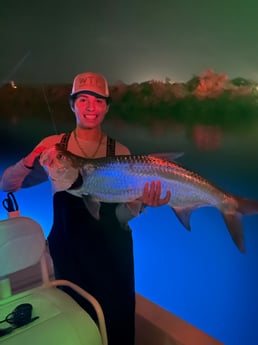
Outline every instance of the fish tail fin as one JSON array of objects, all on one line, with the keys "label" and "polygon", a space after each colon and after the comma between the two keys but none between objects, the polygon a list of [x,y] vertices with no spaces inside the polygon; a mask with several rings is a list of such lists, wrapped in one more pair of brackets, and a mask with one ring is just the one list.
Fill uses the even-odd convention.
[{"label": "fish tail fin", "polygon": [[238,212],[244,215],[249,215],[258,214],[258,201],[253,199],[244,198],[240,197],[235,197],[235,201],[236,200],[238,204],[237,208],[237,212]]},{"label": "fish tail fin", "polygon": [[222,214],[232,239],[241,252],[243,253],[245,252],[245,248],[243,232],[242,223],[242,214],[238,212],[234,213],[224,213]]},{"label": "fish tail fin", "polygon": [[223,217],[228,228],[231,236],[233,240],[241,252],[245,252],[244,238],[243,234],[242,221],[242,215],[251,215],[258,214],[258,201],[253,199],[244,198],[236,196],[233,198],[237,201],[236,212],[234,213],[223,213]]}]

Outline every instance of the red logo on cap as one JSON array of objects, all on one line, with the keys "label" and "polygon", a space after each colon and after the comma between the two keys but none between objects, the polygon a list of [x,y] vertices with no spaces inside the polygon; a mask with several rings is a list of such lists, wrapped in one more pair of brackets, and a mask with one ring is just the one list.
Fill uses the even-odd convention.
[{"label": "red logo on cap", "polygon": [[80,86],[85,85],[97,86],[101,86],[101,80],[93,76],[92,77],[80,78],[79,80],[79,84]]}]

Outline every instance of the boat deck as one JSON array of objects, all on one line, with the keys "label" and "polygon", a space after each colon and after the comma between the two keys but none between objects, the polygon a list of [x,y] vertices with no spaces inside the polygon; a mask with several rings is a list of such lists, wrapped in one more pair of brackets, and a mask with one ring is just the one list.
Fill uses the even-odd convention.
[{"label": "boat deck", "polygon": [[[197,345],[223,345],[223,343],[215,339],[209,335],[161,307],[139,294],[136,294],[136,345]],[[29,289],[37,286],[41,283],[40,278],[40,268],[38,264],[30,268],[16,273],[11,276],[11,283],[14,293]],[[51,259],[48,253],[46,253],[47,260],[50,277],[54,278]]]}]

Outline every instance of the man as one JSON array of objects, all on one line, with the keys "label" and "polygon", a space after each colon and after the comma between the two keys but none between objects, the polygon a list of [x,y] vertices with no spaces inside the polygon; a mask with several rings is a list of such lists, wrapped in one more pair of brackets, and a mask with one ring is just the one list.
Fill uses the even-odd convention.
[{"label": "man", "polygon": [[[84,205],[83,198],[76,194],[76,189],[81,186],[74,175],[74,181],[70,191],[59,191],[62,181],[58,180],[52,181],[54,186],[53,205],[53,225],[48,238],[50,252],[54,265],[56,279],[67,279],[77,284],[95,297],[103,308],[107,329],[109,345],[134,345],[134,325],[135,301],[133,247],[131,229],[125,225],[133,216],[131,211],[139,201],[126,204],[101,204],[99,221],[92,217]],[[43,169],[38,165],[38,159],[42,152],[59,142],[72,153],[87,158],[95,158],[113,155],[130,154],[128,148],[106,135],[103,131],[101,126],[109,109],[110,99],[108,84],[106,80],[101,74],[86,72],[76,76],[74,80],[71,94],[69,100],[71,108],[75,115],[76,127],[72,132],[49,136],[45,138],[25,157],[13,166],[6,169],[1,178],[0,187],[3,191],[13,192],[25,186],[30,186],[46,181],[46,175]],[[167,191],[165,198],[161,198],[161,184],[153,182],[145,185],[141,203],[150,206],[158,206],[168,203],[171,191]],[[96,321],[96,316],[90,305],[71,290],[66,290]]]}]

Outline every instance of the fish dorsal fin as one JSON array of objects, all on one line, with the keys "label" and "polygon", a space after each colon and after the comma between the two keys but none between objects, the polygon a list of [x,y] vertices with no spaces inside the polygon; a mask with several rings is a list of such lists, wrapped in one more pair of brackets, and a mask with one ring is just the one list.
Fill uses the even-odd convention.
[{"label": "fish dorsal fin", "polygon": [[191,229],[190,222],[190,218],[192,213],[194,209],[195,208],[189,207],[190,208],[177,207],[173,207],[174,212],[178,219],[185,228],[190,231]]},{"label": "fish dorsal fin", "polygon": [[182,152],[171,152],[167,153],[154,153],[147,155],[150,157],[152,157],[164,160],[170,161],[174,161],[179,158],[183,156],[185,154]]},{"label": "fish dorsal fin", "polygon": [[97,200],[88,195],[84,195],[82,196],[85,206],[89,212],[95,219],[99,220],[100,218],[100,202]]}]

